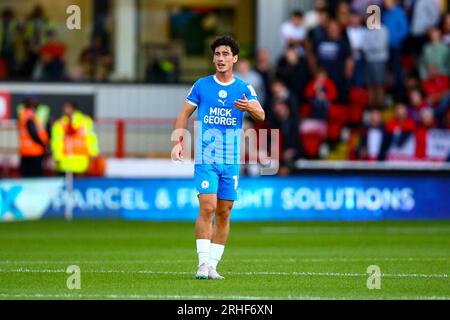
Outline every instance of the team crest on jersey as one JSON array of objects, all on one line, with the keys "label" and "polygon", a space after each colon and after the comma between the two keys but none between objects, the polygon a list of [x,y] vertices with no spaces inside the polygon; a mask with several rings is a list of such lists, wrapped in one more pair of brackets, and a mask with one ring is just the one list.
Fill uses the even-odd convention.
[{"label": "team crest on jersey", "polygon": [[209,186],[209,182],[207,180],[203,180],[205,181],[202,181],[201,186],[203,189],[207,189]]},{"label": "team crest on jersey", "polygon": [[223,90],[220,90],[218,94],[219,96],[219,98],[223,99],[227,97],[227,91]]}]

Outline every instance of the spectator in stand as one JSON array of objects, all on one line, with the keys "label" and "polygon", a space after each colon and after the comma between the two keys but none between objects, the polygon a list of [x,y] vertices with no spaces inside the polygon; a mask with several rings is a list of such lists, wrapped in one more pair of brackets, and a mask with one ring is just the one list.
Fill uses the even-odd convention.
[{"label": "spectator in stand", "polygon": [[281,26],[281,39],[283,48],[293,45],[296,47],[302,47],[306,36],[306,30],[302,24],[303,20],[303,12],[299,10],[294,10],[291,14],[290,20],[284,22]]},{"label": "spectator in stand", "polygon": [[377,109],[371,109],[368,114],[367,122],[361,131],[361,135],[360,142],[357,148],[357,157],[361,160],[370,160],[368,161],[384,160],[386,150],[382,148],[383,146],[383,142],[385,139],[385,130],[380,111]]},{"label": "spectator in stand", "polygon": [[99,82],[108,80],[112,65],[113,60],[112,56],[110,52],[104,43],[104,38],[100,35],[95,35],[92,40],[88,47],[85,48],[81,53],[80,58],[80,62],[82,69],[82,76],[80,80],[85,80]]},{"label": "spectator in stand", "polygon": [[151,62],[147,65],[145,73],[145,81],[148,83],[178,83],[180,70],[179,62],[178,58],[170,53],[166,53],[158,52],[153,59],[149,59]]},{"label": "spectator in stand", "polygon": [[408,93],[409,92],[414,89],[423,87],[422,86],[422,82],[420,80],[419,73],[417,69],[416,68],[415,72],[410,73],[406,75],[405,82],[405,89]]},{"label": "spectator in stand", "polygon": [[15,46],[16,35],[19,28],[19,23],[15,20],[14,16],[14,12],[9,8],[5,8],[1,13],[0,26],[0,79],[7,79],[11,77],[15,70],[15,60],[16,44]]},{"label": "spectator in stand", "polygon": [[55,29],[47,17],[42,6],[38,5],[33,8],[33,9],[26,22],[24,26],[24,36],[26,55],[26,60],[23,67],[23,72],[25,76],[31,77],[40,58],[41,54],[41,46],[46,42],[48,34],[51,31]]},{"label": "spectator in stand", "polygon": [[[447,109],[447,111],[442,118],[438,119],[438,127],[442,129],[446,129],[450,130],[450,109]],[[450,157],[449,160],[447,161],[450,161]]]},{"label": "spectator in stand", "polygon": [[375,5],[379,7],[381,7],[382,3],[382,0],[352,0],[351,3],[351,8],[357,12],[361,18],[366,17],[367,12],[366,12],[368,7],[371,5]]},{"label": "spectator in stand", "polygon": [[408,116],[408,111],[406,105],[400,102],[395,105],[395,110],[394,117],[388,120],[385,127],[386,133],[386,139],[384,140],[382,150],[388,150],[392,146],[400,148],[405,144],[415,131],[416,127],[415,121]]},{"label": "spectator in stand", "polygon": [[271,82],[274,76],[275,70],[271,63],[271,57],[270,52],[266,49],[258,49],[256,56],[256,62],[255,71],[259,73],[263,81],[263,85],[264,97],[262,98],[261,96],[258,98],[262,106],[266,109],[271,97]]},{"label": "spectator in stand", "polygon": [[428,78],[422,82],[422,86],[427,102],[435,108],[437,108],[436,113],[436,117],[441,117],[445,112],[448,107],[448,101],[450,86],[450,80],[448,75],[441,74],[437,68],[433,65],[428,65]]},{"label": "spectator in stand", "polygon": [[446,13],[442,21],[442,31],[443,35],[442,39],[444,43],[448,45],[450,48],[450,13]]},{"label": "spectator in stand", "polygon": [[[417,0],[399,0],[400,3],[404,12],[405,12],[408,22],[409,25],[411,25],[412,18],[413,14],[414,5]],[[439,1],[441,0],[437,0]]]},{"label": "spectator in stand", "polygon": [[275,121],[276,127],[280,129],[281,141],[281,166],[280,170],[281,174],[288,174],[294,167],[295,162],[301,155],[301,151],[299,137],[299,127],[298,118],[291,116],[290,108],[286,101],[280,100],[273,105],[273,112],[275,116]]},{"label": "spectator in stand", "polygon": [[412,2],[412,9],[411,24],[410,31],[412,39],[412,45],[418,56],[421,52],[423,46],[427,40],[427,32],[429,28],[437,26],[440,20],[440,10],[438,0],[416,0]]},{"label": "spectator in stand", "polygon": [[313,9],[306,12],[305,16],[304,17],[304,26],[307,32],[316,27],[319,26],[320,22],[320,12],[324,10],[326,10],[327,4],[325,0],[315,0],[313,5]]},{"label": "spectator in stand", "polygon": [[336,19],[342,29],[346,29],[350,23],[351,9],[351,8],[348,2],[346,1],[341,0],[338,4],[337,6]]},{"label": "spectator in stand", "polygon": [[327,10],[323,9],[318,11],[319,23],[316,27],[312,28],[308,33],[307,43],[306,46],[308,59],[312,70],[315,66],[315,59],[313,59],[314,55],[314,50],[317,46],[319,42],[323,41],[326,37],[327,33],[327,27],[330,20],[329,15]]},{"label": "spectator in stand", "polygon": [[427,43],[423,49],[420,61],[420,75],[422,80],[428,78],[427,70],[427,66],[432,65],[436,67],[439,73],[446,75],[450,75],[450,47],[443,43],[441,39],[441,31],[435,27],[431,27],[428,33],[430,41]]},{"label": "spectator in stand", "polygon": [[[306,86],[309,76],[308,68],[307,63],[305,58],[298,55],[297,51],[294,46],[290,45],[285,51],[283,56],[279,60],[277,64],[276,73],[277,78],[281,79],[285,84],[295,99],[297,105],[302,102],[303,97],[302,94]],[[295,110],[291,109],[291,113],[296,114]]]},{"label": "spectator in stand", "polygon": [[384,9],[381,14],[382,23],[386,26],[389,34],[389,68],[392,74],[391,85],[394,91],[394,98],[397,100],[404,100],[404,89],[403,85],[404,79],[403,72],[401,66],[401,56],[403,43],[408,34],[408,23],[406,15],[401,6],[397,2],[396,0],[384,0]]},{"label": "spectator in stand", "polygon": [[421,92],[418,88],[417,88],[410,90],[408,95],[409,99],[409,104],[408,113],[409,117],[413,119],[418,124],[421,120],[421,111],[426,108],[431,108],[431,106],[425,101]]},{"label": "spectator in stand", "polygon": [[317,58],[318,65],[325,69],[337,87],[338,91],[338,103],[346,103],[348,99],[348,96],[350,81],[353,75],[354,66],[354,62],[352,58],[352,53],[350,45],[347,39],[342,36],[340,27],[336,21],[334,19],[328,23],[327,34],[326,38],[319,42],[315,50]]},{"label": "spectator in stand", "polygon": [[273,107],[277,101],[284,101],[288,105],[290,110],[291,110],[290,114],[294,117],[296,117],[298,113],[298,109],[299,105],[296,97],[291,93],[282,80],[277,79],[272,82],[271,89],[271,99],[268,104],[268,108],[264,110],[266,115],[266,126],[270,128],[274,128],[275,124],[275,120],[273,111],[274,107]]},{"label": "spectator in stand", "polygon": [[238,78],[252,85],[257,93],[258,97],[262,102],[265,98],[265,94],[264,85],[263,79],[260,74],[251,68],[251,64],[249,60],[245,58],[240,58],[237,63],[235,75]]},{"label": "spectator in stand", "polygon": [[305,96],[308,100],[312,107],[311,118],[326,121],[328,117],[328,108],[331,103],[337,98],[337,92],[336,87],[332,80],[328,76],[324,69],[319,69],[316,73],[314,80],[311,80],[308,84],[305,91]]},{"label": "spectator in stand", "polygon": [[33,79],[40,81],[59,81],[67,79],[66,78],[64,56],[66,52],[66,45],[60,41],[56,32],[54,31],[49,31],[46,36],[47,36],[47,41],[43,45],[40,50],[40,59],[33,73]]},{"label": "spectator in stand", "polygon": [[365,83],[364,78],[364,61],[362,51],[362,46],[364,39],[365,28],[362,26],[361,19],[359,15],[356,11],[352,11],[350,17],[350,21],[349,25],[346,30],[349,41],[352,51],[352,56],[355,63],[355,69],[353,75],[352,82],[352,86],[363,87]]},{"label": "spectator in stand", "polygon": [[386,67],[389,56],[389,37],[388,32],[385,26],[381,24],[380,29],[365,29],[362,42],[362,49],[365,59],[365,78],[369,91],[369,104],[373,106],[380,107],[383,105],[384,95],[384,90]]},{"label": "spectator in stand", "polygon": [[417,159],[424,160],[427,158],[426,149],[427,151],[427,138],[428,130],[436,126],[436,121],[434,117],[434,112],[432,108],[423,108],[420,113],[420,120],[417,127],[415,132],[416,148],[415,155]]},{"label": "spectator in stand", "polygon": [[[331,18],[336,19],[337,15],[338,7],[339,3],[343,1],[343,0],[327,0],[327,6],[326,8]],[[344,0],[345,1],[347,0]]]}]

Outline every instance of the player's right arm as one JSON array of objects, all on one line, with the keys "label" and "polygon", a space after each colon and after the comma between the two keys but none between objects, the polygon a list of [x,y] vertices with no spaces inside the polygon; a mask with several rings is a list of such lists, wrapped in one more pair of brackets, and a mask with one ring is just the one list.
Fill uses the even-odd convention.
[{"label": "player's right arm", "polygon": [[183,136],[182,132],[187,129],[187,123],[189,118],[193,114],[197,107],[190,103],[189,102],[185,102],[181,111],[178,116],[176,120],[175,127],[175,132],[177,133],[175,137],[172,141],[173,142],[172,155],[172,159],[180,161],[183,159]]}]

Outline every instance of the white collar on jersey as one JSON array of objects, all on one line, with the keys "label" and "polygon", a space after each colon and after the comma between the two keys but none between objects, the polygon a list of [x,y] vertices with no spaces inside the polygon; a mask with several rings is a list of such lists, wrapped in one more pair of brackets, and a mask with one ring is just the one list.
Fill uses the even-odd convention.
[{"label": "white collar on jersey", "polygon": [[215,81],[216,82],[221,85],[223,86],[227,86],[230,85],[235,82],[235,78],[233,76],[233,79],[229,82],[225,83],[220,81],[220,80],[217,79],[216,75],[213,76],[213,77]]}]

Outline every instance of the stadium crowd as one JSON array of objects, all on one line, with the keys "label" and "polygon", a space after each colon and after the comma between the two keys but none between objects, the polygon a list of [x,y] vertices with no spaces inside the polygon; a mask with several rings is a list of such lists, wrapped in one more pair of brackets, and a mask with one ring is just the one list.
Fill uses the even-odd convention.
[{"label": "stadium crowd", "polygon": [[[241,59],[237,67],[237,76],[253,84],[260,94],[266,113],[265,128],[281,128],[282,142],[282,161],[288,169],[299,158],[323,158],[332,151],[336,151],[343,138],[347,147],[345,158],[355,160],[385,160],[387,151],[391,146],[402,147],[411,135],[416,138],[415,159],[425,159],[427,131],[431,128],[450,129],[450,14],[442,12],[439,2],[434,0],[397,1],[393,0],[375,1],[331,1],[315,0],[314,9],[305,13],[296,9],[288,20],[281,25],[280,35],[284,51],[275,64],[271,65],[270,52],[263,50],[257,51],[255,68],[250,68],[249,60]],[[378,5],[381,9],[381,24],[375,28],[369,28],[375,21],[374,15],[367,15],[366,10],[368,3]]]},{"label": "stadium crowd", "polygon": [[[312,159],[329,158],[359,160],[386,160],[388,150],[393,146],[401,148],[411,137],[415,137],[415,159],[426,159],[427,131],[432,128],[450,129],[450,13],[443,12],[440,0],[341,0],[333,1],[315,0],[313,9],[306,12],[294,10],[290,18],[280,26],[280,42],[284,53],[273,62],[270,51],[263,49],[257,51],[255,57],[241,56],[236,68],[236,76],[254,85],[266,113],[266,121],[262,124],[248,122],[249,126],[280,129],[282,162],[289,172],[297,159]],[[89,46],[80,49],[78,65],[74,68],[67,68],[64,58],[67,48],[41,6],[36,6],[25,21],[18,21],[11,9],[3,9],[0,19],[0,80],[71,81],[107,81],[112,68],[113,59],[108,47],[108,36],[102,28],[94,29]],[[376,13],[368,15],[365,8],[373,4],[381,8],[381,24],[377,25]]]},{"label": "stadium crowd", "polygon": [[67,67],[66,60],[67,46],[60,38],[57,31],[57,27],[48,17],[42,6],[36,5],[24,21],[17,20],[13,9],[6,7],[0,12],[0,80],[25,80],[53,82],[58,81],[106,81],[111,73],[113,59],[108,47],[108,34],[100,23],[96,23],[91,39],[91,43],[80,50],[77,64],[72,67]]}]

